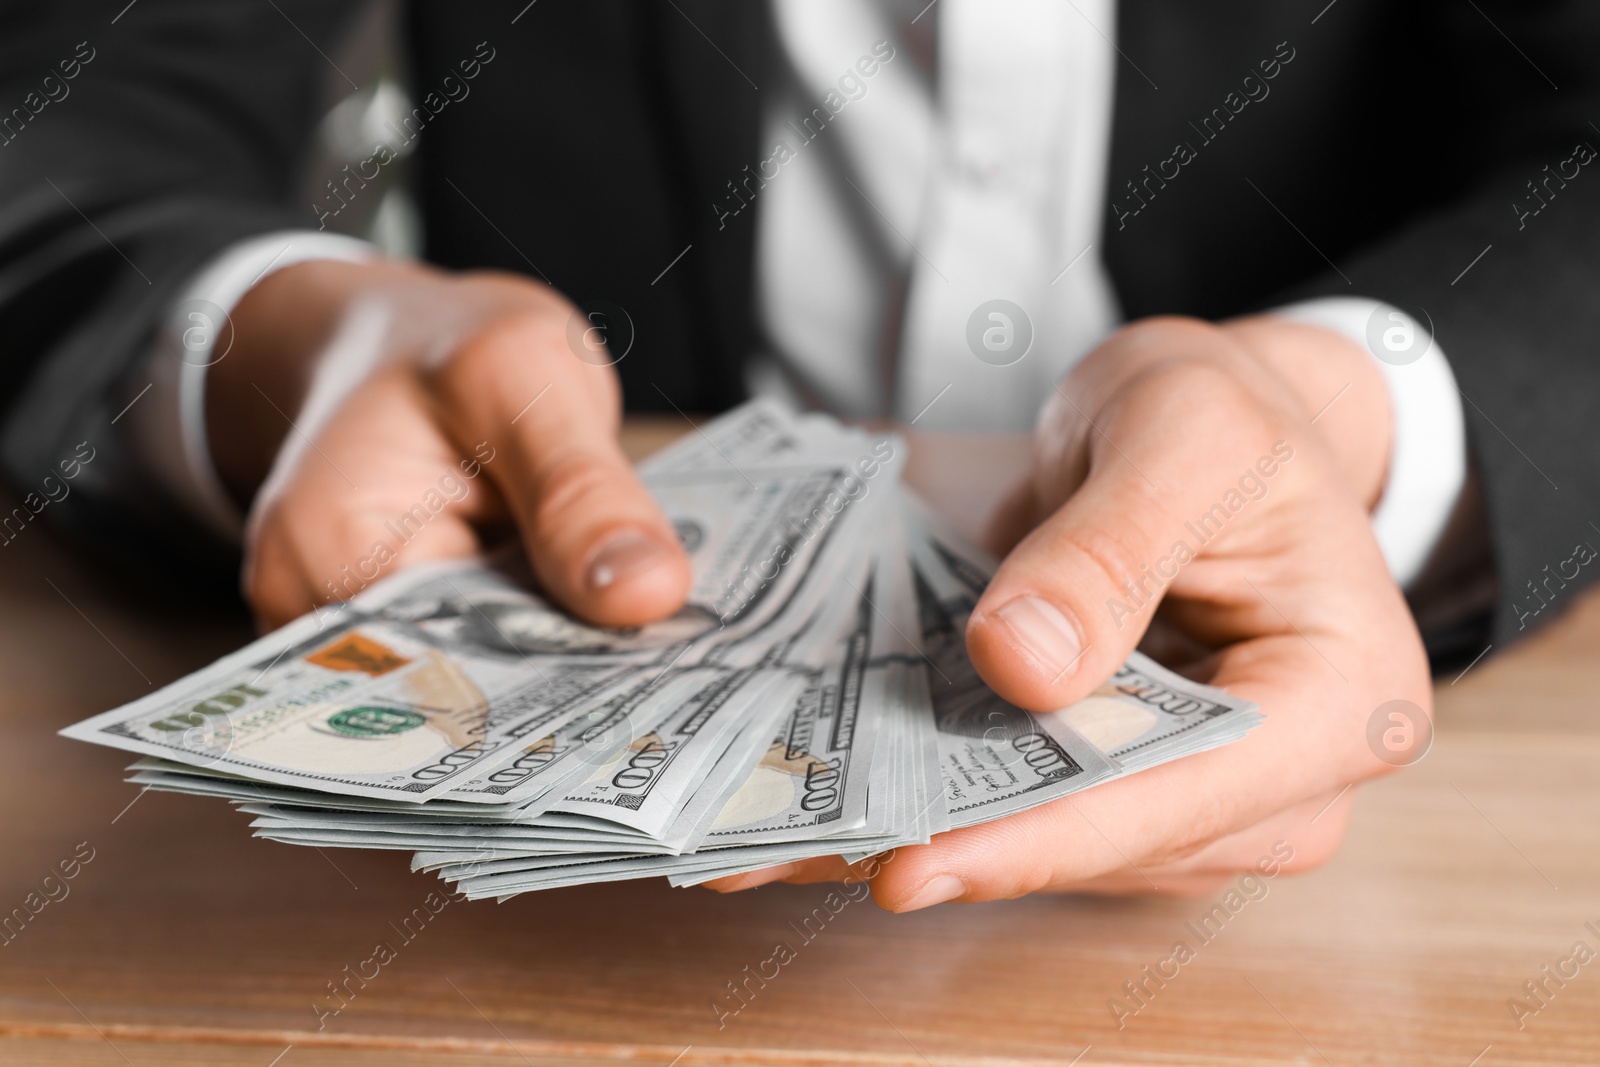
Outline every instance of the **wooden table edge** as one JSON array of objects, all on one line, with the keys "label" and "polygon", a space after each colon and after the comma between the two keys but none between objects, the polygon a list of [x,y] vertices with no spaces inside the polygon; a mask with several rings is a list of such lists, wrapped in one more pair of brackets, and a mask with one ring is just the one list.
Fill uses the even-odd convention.
[{"label": "wooden table edge", "polygon": [[0,1047],[9,1038],[79,1042],[118,1042],[204,1046],[242,1046],[268,1049],[295,1048],[501,1056],[522,1062],[558,1060],[571,1061],[656,1063],[678,1067],[704,1067],[724,1064],[781,1067],[933,1067],[1039,1067],[1063,1062],[1059,1059],[934,1055],[930,1057],[908,1049],[906,1054],[720,1046],[677,1046],[556,1040],[522,1037],[515,1040],[338,1033],[299,1030],[124,1024],[103,1025],[0,1022]]}]

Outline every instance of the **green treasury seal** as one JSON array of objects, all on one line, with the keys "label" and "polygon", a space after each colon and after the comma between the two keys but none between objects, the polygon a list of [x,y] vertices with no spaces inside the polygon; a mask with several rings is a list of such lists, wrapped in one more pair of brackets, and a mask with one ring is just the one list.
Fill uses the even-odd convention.
[{"label": "green treasury seal", "polygon": [[390,736],[408,731],[424,724],[426,720],[424,716],[411,710],[391,707],[367,706],[358,706],[338,711],[325,720],[328,727],[342,735],[359,738],[374,738]]}]

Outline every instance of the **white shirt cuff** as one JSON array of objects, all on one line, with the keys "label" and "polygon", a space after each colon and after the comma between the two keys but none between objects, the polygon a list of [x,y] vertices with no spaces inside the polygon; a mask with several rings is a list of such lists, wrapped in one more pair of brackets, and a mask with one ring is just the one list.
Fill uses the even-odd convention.
[{"label": "white shirt cuff", "polygon": [[365,263],[379,254],[370,244],[353,238],[324,232],[291,230],[268,233],[239,241],[222,252],[193,277],[174,302],[156,334],[145,362],[150,395],[129,409],[129,440],[147,469],[189,511],[222,536],[237,541],[243,528],[243,517],[227,493],[212,463],[206,433],[205,400],[207,369],[226,356],[234,341],[230,313],[252,286],[271,273],[291,265],[320,258]]},{"label": "white shirt cuff", "polygon": [[1372,529],[1392,576],[1403,589],[1417,581],[1443,534],[1467,481],[1467,452],[1463,407],[1448,361],[1432,335],[1431,324],[1418,321],[1391,305],[1367,298],[1331,297],[1275,309],[1276,315],[1341,332],[1371,353],[1387,381],[1394,417],[1391,455],[1384,493],[1371,514]]}]

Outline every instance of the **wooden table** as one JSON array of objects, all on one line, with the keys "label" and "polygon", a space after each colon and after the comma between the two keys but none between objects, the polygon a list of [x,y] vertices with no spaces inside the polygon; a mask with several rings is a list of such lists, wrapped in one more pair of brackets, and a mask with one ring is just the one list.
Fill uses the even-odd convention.
[{"label": "wooden table", "polygon": [[[362,1064],[885,1064],[1169,1064],[1473,1064],[1600,1063],[1600,959],[1588,964],[1519,1030],[1506,1003],[1581,940],[1600,950],[1600,844],[1600,600],[1583,601],[1547,634],[1440,687],[1437,744],[1418,766],[1362,790],[1348,844],[1322,872],[1275,882],[1119,1031],[1107,1001],[1163,955],[1211,900],[1035,898],[893,916],[864,903],[848,907],[722,1030],[712,1004],[822,899],[825,888],[777,886],[727,898],[652,882],[564,889],[496,903],[450,904],[407,944],[394,929],[440,883],[407,872],[405,854],[287,847],[250,838],[245,819],[221,802],[139,791],[120,782],[124,755],[56,737],[57,728],[138,695],[242,643],[249,625],[115,594],[36,526],[0,552],[0,914],[22,905],[61,861],[94,851],[61,893],[0,948],[0,1064]],[[971,440],[922,449],[917,472],[994,487],[1016,461],[1013,441]],[[401,946],[397,958],[319,1030],[312,1003],[384,939]],[[682,427],[636,425],[630,442],[641,451]]]}]

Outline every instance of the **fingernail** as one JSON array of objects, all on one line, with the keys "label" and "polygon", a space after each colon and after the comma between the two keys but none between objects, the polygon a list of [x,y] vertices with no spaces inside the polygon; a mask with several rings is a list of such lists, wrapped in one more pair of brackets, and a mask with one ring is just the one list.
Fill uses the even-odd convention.
[{"label": "fingernail", "polygon": [[655,538],[638,531],[629,531],[614,536],[603,544],[590,561],[588,573],[589,586],[596,591],[601,591],[631,576],[646,571],[669,558],[668,550]]},{"label": "fingernail", "polygon": [[1013,599],[994,612],[1010,632],[1013,644],[1040,664],[1053,682],[1069,671],[1076,663],[1081,654],[1081,646],[1076,630],[1061,610],[1038,596],[1028,594]]},{"label": "fingernail", "polygon": [[966,894],[967,886],[959,877],[949,874],[940,874],[931,879],[919,890],[894,910],[901,913],[922,909],[958,898]]}]

